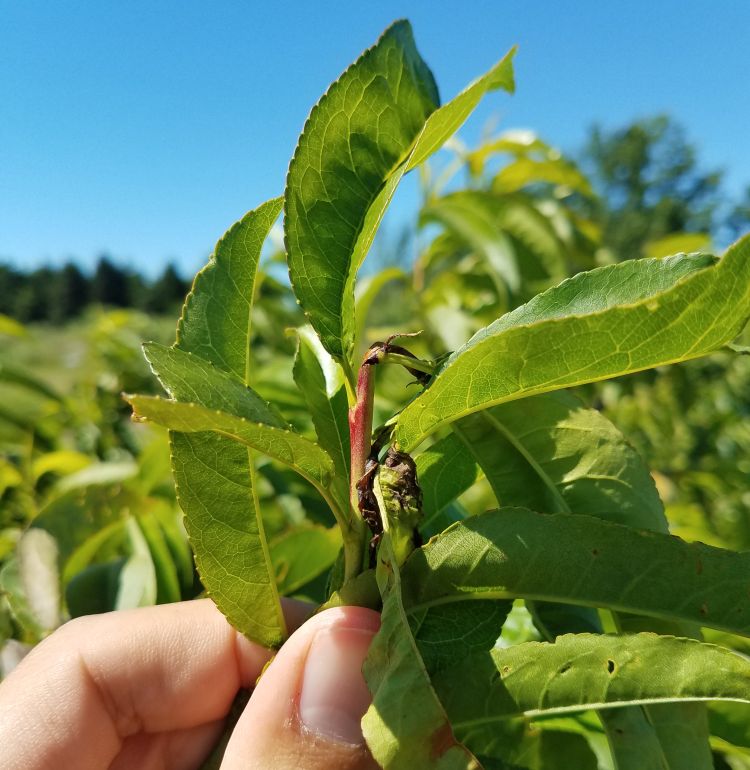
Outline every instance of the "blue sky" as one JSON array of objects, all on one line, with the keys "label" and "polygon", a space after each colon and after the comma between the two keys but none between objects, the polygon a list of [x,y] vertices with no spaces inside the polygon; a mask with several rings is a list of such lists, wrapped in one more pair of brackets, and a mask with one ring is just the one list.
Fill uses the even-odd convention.
[{"label": "blue sky", "polygon": [[[308,111],[331,81],[397,17],[411,19],[419,49],[435,74],[445,101],[517,44],[517,95],[491,94],[460,135],[472,142],[493,117],[502,128],[529,127],[564,149],[576,149],[593,120],[613,128],[637,117],[668,110],[685,125],[706,167],[725,167],[732,192],[750,183],[749,4],[746,0],[633,0],[629,3],[504,1],[455,3],[418,1],[365,3],[354,1],[268,3],[192,0],[148,1],[0,0],[0,258],[25,267],[61,262],[72,255],[86,267],[105,249],[120,261],[153,274],[172,258],[187,275],[202,265],[221,232],[247,210],[282,191],[287,164]],[[395,217],[405,222],[414,212],[413,184],[395,202]]]}]

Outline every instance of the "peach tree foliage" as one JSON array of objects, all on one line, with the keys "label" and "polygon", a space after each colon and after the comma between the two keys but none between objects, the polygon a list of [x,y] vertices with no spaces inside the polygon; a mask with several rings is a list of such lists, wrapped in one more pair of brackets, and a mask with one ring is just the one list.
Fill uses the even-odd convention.
[{"label": "peach tree foliage", "polygon": [[[227,231],[186,298],[173,347],[149,343],[144,353],[169,397],[128,396],[137,417],[168,427],[177,492],[202,583],[228,619],[251,639],[276,648],[287,638],[274,565],[258,500],[256,460],[261,455],[296,471],[315,489],[336,520],[334,529],[313,528],[289,546],[286,570],[302,572],[317,559],[328,574],[325,604],[357,603],[382,609],[382,625],[363,669],[374,699],[363,721],[364,737],[383,768],[607,767],[643,770],[713,768],[707,702],[750,703],[750,663],[732,648],[731,635],[750,636],[750,555],[670,537],[661,501],[645,464],[613,425],[569,390],[576,386],[701,357],[730,345],[750,317],[750,238],[737,242],[720,259],[704,252],[630,261],[584,271],[531,297],[483,327],[452,351],[434,348],[412,328],[393,329],[387,338],[368,347],[357,312],[356,277],[400,180],[444,145],[489,91],[514,91],[513,50],[452,100],[442,104],[434,77],[416,49],[409,24],[402,20],[391,26],[323,95],[305,124],[291,162],[284,194],[255,208]],[[293,374],[315,433],[296,430],[284,414],[284,404],[267,400],[252,387],[255,349],[250,345],[261,248],[282,211],[289,277],[308,324],[298,329]],[[488,200],[474,193],[435,201],[429,216],[452,225],[482,216]],[[390,413],[378,404],[375,381],[394,369],[405,369],[416,381]],[[509,293],[525,288],[523,255],[506,251],[493,254]],[[490,486],[497,507],[467,519],[458,498],[479,483]],[[727,647],[702,642],[701,628],[723,632]],[[482,249],[489,243],[480,223],[471,230]],[[568,180],[585,184],[567,167]],[[526,610],[510,610],[521,599]]]}]

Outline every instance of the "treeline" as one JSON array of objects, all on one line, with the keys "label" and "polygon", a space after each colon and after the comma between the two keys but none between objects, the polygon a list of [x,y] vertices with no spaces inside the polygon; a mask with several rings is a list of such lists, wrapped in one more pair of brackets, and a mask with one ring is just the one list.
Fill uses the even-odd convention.
[{"label": "treeline", "polygon": [[19,270],[7,265],[0,265],[0,313],[24,322],[44,322],[61,323],[79,317],[89,305],[98,304],[112,307],[135,308],[150,313],[170,312],[183,298],[189,287],[189,282],[182,278],[170,263],[156,280],[148,280],[138,272],[122,268],[106,257],[101,257],[93,273],[86,274],[71,262],[59,268],[43,267],[28,272]]}]

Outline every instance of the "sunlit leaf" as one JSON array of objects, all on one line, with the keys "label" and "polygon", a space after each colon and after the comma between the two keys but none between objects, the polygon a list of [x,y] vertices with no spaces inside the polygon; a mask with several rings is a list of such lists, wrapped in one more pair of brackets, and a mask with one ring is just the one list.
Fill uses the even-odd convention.
[{"label": "sunlit leaf", "polygon": [[409,404],[401,413],[395,435],[402,449],[410,451],[439,426],[481,409],[519,398],[705,355],[732,340],[742,330],[750,313],[750,237],[736,243],[718,263],[703,255],[680,255],[662,260],[635,260],[581,274],[540,295],[483,329],[447,360],[426,391]]},{"label": "sunlit leaf", "polygon": [[279,592],[283,595],[291,595],[329,569],[337,558],[341,545],[341,534],[337,527],[330,529],[319,526],[305,526],[287,533],[272,541],[269,547],[276,574]]},{"label": "sunlit leaf", "polygon": [[540,514],[522,509],[502,509],[475,516],[456,524],[413,553],[404,566],[402,578],[404,604],[408,612],[451,601],[517,597],[610,608],[621,611],[698,624],[748,636],[750,632],[750,598],[746,588],[750,554],[733,552],[697,543],[687,543],[669,535],[637,530],[586,516],[566,514]]},{"label": "sunlit leaf", "polygon": [[[172,463],[180,505],[186,516],[185,522],[203,584],[220,609],[236,627],[252,639],[269,646],[278,646],[287,634],[257,500],[253,455],[249,448],[215,433],[182,433],[172,431],[171,435]],[[250,353],[251,310],[262,244],[280,212],[282,201],[275,198],[252,211],[230,229],[219,242],[209,263],[198,275],[184,307],[178,330],[176,348],[211,363],[248,386],[251,368]],[[201,386],[199,403],[207,402],[217,395],[210,387]],[[172,393],[179,399],[179,381],[169,382]],[[190,388],[195,390],[200,383],[191,383]],[[250,398],[243,393],[244,404]]]},{"label": "sunlit leaf", "polygon": [[160,604],[180,601],[181,594],[178,574],[163,531],[158,520],[151,514],[145,513],[136,516],[136,521],[146,542],[154,569],[156,584],[156,603]]},{"label": "sunlit leaf", "polygon": [[299,329],[298,333],[298,348],[293,371],[295,381],[306,402],[315,427],[319,445],[329,454],[333,462],[337,492],[342,501],[348,500],[350,453],[350,441],[348,419],[348,400],[344,376],[340,367],[323,348],[316,336],[307,329]]},{"label": "sunlit leaf", "polygon": [[24,336],[27,332],[24,326],[14,319],[4,314],[0,314],[0,334],[19,337]]},{"label": "sunlit leaf", "polygon": [[353,287],[355,275],[371,245],[378,226],[403,174],[435,152],[463,123],[486,91],[498,88],[513,89],[511,54],[441,109],[434,78],[416,50],[409,23],[402,20],[389,27],[377,43],[343,73],[316,105],[307,121],[290,166],[285,195],[285,233],[291,280],[297,297],[326,349],[346,366],[350,364],[355,332]]},{"label": "sunlit leaf", "polygon": [[653,258],[661,258],[681,252],[693,252],[704,251],[711,248],[711,236],[706,233],[678,233],[665,236],[661,238],[647,242],[644,247],[644,255]]},{"label": "sunlit leaf", "polygon": [[282,428],[251,421],[243,417],[208,408],[197,403],[174,401],[152,396],[127,396],[128,400],[133,407],[136,418],[156,422],[173,431],[185,434],[200,433],[210,431],[245,445],[284,463],[298,472],[325,493],[332,479],[333,465],[331,458],[316,444],[287,428]]},{"label": "sunlit leaf", "polygon": [[[561,157],[538,160],[523,155],[503,167],[493,180],[493,187],[494,191],[512,192],[537,183],[557,185],[589,197],[594,195],[589,181],[573,163]],[[675,253],[683,249],[678,248],[666,253]]]},{"label": "sunlit leaf", "polygon": [[126,523],[126,527],[131,553],[124,563],[118,577],[118,588],[114,609],[121,610],[154,605],[157,600],[157,573],[147,541],[135,518],[130,517]]},{"label": "sunlit leaf", "polygon": [[67,475],[81,470],[92,464],[92,458],[84,453],[71,450],[60,450],[46,453],[36,458],[32,464],[32,474],[37,480],[46,473],[53,473],[63,475]]}]

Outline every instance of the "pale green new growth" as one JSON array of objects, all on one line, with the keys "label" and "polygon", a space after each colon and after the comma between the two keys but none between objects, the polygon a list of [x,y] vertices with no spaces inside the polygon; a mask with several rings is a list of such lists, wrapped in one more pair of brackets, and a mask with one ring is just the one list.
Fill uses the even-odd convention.
[{"label": "pale green new growth", "polygon": [[350,442],[348,420],[348,401],[345,382],[342,370],[325,350],[309,328],[297,329],[298,347],[293,369],[294,379],[308,406],[320,446],[330,455],[335,470],[334,482],[337,486],[337,494],[344,503],[344,508],[348,507],[348,486],[350,459]]}]

